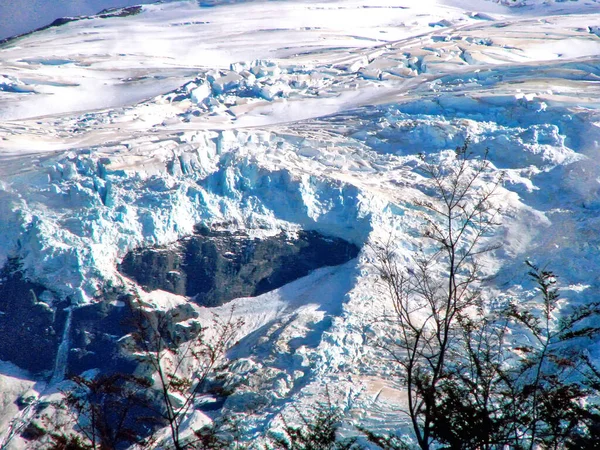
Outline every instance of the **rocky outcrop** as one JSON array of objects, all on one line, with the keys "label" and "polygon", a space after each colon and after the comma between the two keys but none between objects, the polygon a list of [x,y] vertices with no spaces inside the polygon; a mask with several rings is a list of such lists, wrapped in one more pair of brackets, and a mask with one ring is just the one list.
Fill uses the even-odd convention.
[{"label": "rocky outcrop", "polygon": [[67,365],[69,374],[79,374],[88,369],[99,367],[105,372],[120,372],[127,373],[134,367],[134,363],[121,356],[117,342],[121,337],[132,331],[131,312],[126,296],[112,301],[107,300],[97,303],[83,306],[74,310],[69,352]]},{"label": "rocky outcrop", "polygon": [[190,297],[198,304],[206,306],[220,305],[235,298],[260,295],[306,275],[313,270],[325,266],[339,265],[355,257],[358,253],[357,247],[341,239],[326,237],[316,232],[302,231],[292,236],[284,233],[264,239],[252,238],[242,233],[216,232],[203,228],[197,234],[183,240],[176,245],[168,247],[142,249],[128,253],[118,269],[149,291],[159,289]]},{"label": "rocky outcrop", "polygon": [[23,368],[36,372],[52,368],[61,336],[64,319],[58,311],[40,299],[52,297],[51,292],[41,285],[30,281],[25,278],[17,259],[10,259],[0,271],[0,360],[10,361]]},{"label": "rocky outcrop", "polygon": [[[357,247],[341,239],[326,237],[315,232],[300,232],[293,235],[282,234],[262,239],[252,238],[243,233],[217,232],[200,227],[197,233],[169,247],[140,249],[126,255],[118,269],[149,291],[159,289],[187,296],[200,305],[211,306],[220,305],[234,298],[259,295],[282,286],[320,267],[341,264],[355,257],[358,253]],[[17,259],[11,259],[0,271],[0,360],[10,361],[34,373],[52,373],[65,326],[67,301],[58,300],[49,287],[27,280]],[[128,372],[134,363],[121,355],[117,341],[132,330],[131,311],[128,295],[106,289],[100,302],[83,305],[73,309],[68,341],[69,347],[66,374],[77,374],[97,366],[104,371]],[[174,331],[180,322],[195,315],[190,305],[183,304],[178,311],[171,311]],[[185,329],[176,332],[185,341]]]}]

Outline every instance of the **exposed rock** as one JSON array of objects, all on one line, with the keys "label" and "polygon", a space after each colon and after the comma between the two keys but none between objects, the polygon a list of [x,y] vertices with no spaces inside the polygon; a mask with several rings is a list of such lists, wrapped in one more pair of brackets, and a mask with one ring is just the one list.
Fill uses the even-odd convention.
[{"label": "exposed rock", "polygon": [[[344,263],[358,254],[358,247],[340,239],[327,238],[315,232],[300,232],[293,236],[284,234],[259,240],[242,233],[214,232],[207,229],[199,229],[196,234],[168,248],[142,249],[128,254],[118,269],[135,280],[147,290],[161,289],[190,297],[198,304],[212,306],[222,304],[234,298],[259,295],[282,286],[320,267]],[[59,302],[45,286],[26,279],[17,259],[11,259],[0,272],[0,358],[36,373],[46,371],[47,375],[53,369],[65,324],[67,302]],[[106,290],[100,302],[81,306],[73,310],[69,341],[67,374],[78,374],[93,368],[100,368],[105,372],[127,372],[133,369],[135,362],[122,355],[117,341],[132,330],[131,313],[128,296]],[[172,334],[184,340],[189,339],[195,330],[180,325],[197,315],[191,305],[185,304],[167,312]]]},{"label": "exposed rock", "polygon": [[64,321],[57,318],[56,309],[40,300],[46,290],[44,286],[27,280],[22,273],[18,260],[10,259],[6,265],[0,270],[0,359],[12,362],[21,367],[34,372],[51,369],[54,363]]},{"label": "exposed rock", "polygon": [[78,374],[90,369],[100,367],[105,373],[116,372],[127,372],[134,367],[134,363],[120,355],[117,342],[121,337],[132,331],[131,316],[131,310],[127,301],[106,299],[105,301],[80,307],[73,311],[73,321],[70,340],[70,348],[68,360],[68,373]]},{"label": "exposed rock", "polygon": [[192,297],[199,305],[212,306],[220,305],[235,298],[260,295],[306,275],[311,271],[324,266],[339,265],[355,257],[358,253],[357,247],[341,239],[324,237],[318,233],[302,231],[293,237],[283,233],[274,237],[263,239],[252,238],[243,233],[215,232],[203,229],[193,236],[185,239],[172,247],[143,249],[128,253],[119,267],[120,271],[137,282],[149,291],[160,289],[177,294]]},{"label": "exposed rock", "polygon": [[[45,286],[28,280],[23,273],[18,260],[12,258],[0,271],[0,359],[11,362],[22,368],[35,373],[45,372],[49,376],[54,367],[65,324],[67,302],[52,302],[54,296]],[[68,373],[79,373],[95,367],[101,367],[106,370],[126,370],[130,363],[119,356],[116,341],[128,332],[127,318],[130,314],[129,309],[123,302],[113,301],[114,294],[107,294],[105,301],[83,306],[74,310],[70,336],[70,348],[68,362]]]},{"label": "exposed rock", "polygon": [[[135,330],[136,326],[131,303],[133,297],[126,295],[122,295],[115,301],[105,301],[80,307],[74,311],[70,349],[68,363],[68,371],[72,374],[78,374],[93,368],[101,368],[104,373],[132,373],[138,363],[124,354],[118,341],[123,337]],[[199,325],[181,325],[189,319],[196,318],[197,314],[190,304],[181,304],[167,311],[147,311],[147,315],[157,317],[159,322],[169,328],[164,330],[164,339],[175,336],[183,342],[193,338],[199,330]]]},{"label": "exposed rock", "polygon": [[27,440],[36,440],[47,434],[47,431],[41,425],[36,422],[32,421],[27,426],[21,433],[22,437]]},{"label": "exposed rock", "polygon": [[136,15],[144,11],[141,5],[121,8],[111,8],[102,10],[96,15],[91,16],[69,17],[59,17],[49,24],[35,29],[29,32],[6,38],[0,39],[0,45],[11,42],[19,38],[52,28],[59,27],[69,23],[87,19],[99,18],[103,19],[117,17],[126,17]]},{"label": "exposed rock", "polygon": [[98,17],[103,19],[107,18],[120,17],[127,17],[139,14],[143,11],[143,8],[140,4],[135,6],[126,7],[120,8],[113,8],[105,9],[99,12],[96,16],[91,17]]}]

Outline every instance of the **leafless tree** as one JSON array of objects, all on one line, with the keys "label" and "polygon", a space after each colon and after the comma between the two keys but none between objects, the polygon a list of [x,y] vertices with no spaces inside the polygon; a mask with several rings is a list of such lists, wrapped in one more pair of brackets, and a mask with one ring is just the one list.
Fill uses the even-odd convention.
[{"label": "leafless tree", "polygon": [[186,330],[187,336],[178,331],[173,318],[167,313],[146,308],[138,298],[131,301],[133,312],[133,331],[131,335],[135,354],[140,362],[148,365],[156,376],[155,387],[159,392],[161,408],[160,412],[168,424],[173,447],[177,450],[193,447],[193,443],[183,441],[181,434],[183,421],[193,409],[197,398],[205,392],[207,381],[224,359],[226,352],[234,342],[243,320],[234,318],[233,308],[229,316],[223,319],[215,315],[212,322],[211,330],[199,326]]},{"label": "leafless tree", "polygon": [[[600,313],[600,303],[594,302],[560,311],[556,275],[528,262],[529,276],[539,294],[533,301],[511,300],[505,307],[491,312],[483,302],[480,257],[495,248],[488,238],[499,224],[499,210],[491,201],[503,178],[489,176],[487,155],[475,160],[470,157],[467,143],[456,150],[452,158],[433,163],[423,157],[421,168],[429,182],[431,200],[416,202],[424,213],[425,228],[421,238],[433,244],[424,248],[408,267],[401,266],[391,243],[376,247],[376,267],[383,285],[392,301],[393,311],[383,320],[385,333],[374,343],[389,354],[396,364],[407,391],[407,411],[418,446],[424,450],[440,444],[456,449],[547,449],[578,448],[591,442],[595,430],[600,429],[599,410],[583,405],[587,395],[598,395],[597,370],[581,349],[600,333],[596,318]],[[405,442],[395,438],[369,435],[370,439],[384,448],[408,448]]]},{"label": "leafless tree", "polygon": [[456,149],[450,158],[434,161],[426,156],[421,157],[420,171],[426,176],[430,200],[416,202],[423,212],[424,229],[421,237],[431,244],[423,249],[409,267],[400,266],[391,241],[382,246],[375,246],[377,270],[393,305],[393,313],[386,317],[386,335],[374,343],[387,352],[397,364],[406,387],[408,396],[408,413],[418,446],[427,450],[432,443],[434,422],[444,380],[452,362],[453,352],[457,352],[462,335],[461,322],[481,308],[481,294],[479,288],[482,277],[479,257],[497,247],[487,241],[498,225],[499,208],[493,205],[492,199],[501,182],[501,177],[490,177],[487,153],[480,159],[472,158],[467,143]]},{"label": "leafless tree", "polygon": [[[194,408],[197,398],[206,393],[208,381],[226,361],[226,352],[233,344],[244,320],[234,318],[234,308],[225,319],[215,315],[209,326],[204,327],[193,321],[185,326],[178,326],[177,312],[160,310],[146,306],[136,294],[129,298],[131,314],[127,324],[132,331],[121,343],[147,372],[143,376],[122,373],[102,374],[87,377],[75,376],[70,381],[70,387],[64,390],[64,400],[54,405],[56,414],[44,416],[44,427],[40,430],[47,435],[39,447],[49,450],[112,450],[132,445],[136,448],[173,448],[177,450],[228,448],[229,441],[219,436],[219,432],[234,430],[234,424],[225,418],[217,423],[221,426],[208,426],[200,430],[191,430],[188,437],[182,438],[182,424]],[[170,442],[160,442],[155,431],[166,425],[170,432]]]},{"label": "leafless tree", "polygon": [[[570,305],[560,312],[560,299],[556,276],[553,272],[528,262],[529,274],[539,294],[539,301],[526,303],[510,302],[506,316],[513,321],[513,334],[522,338],[512,345],[518,353],[518,361],[512,365],[509,376],[511,390],[516,393],[514,403],[512,437],[523,448],[533,449],[539,447],[556,450],[568,447],[570,443],[585,437],[586,433],[581,426],[585,419],[594,416],[588,408],[581,406],[588,395],[598,395],[598,389],[586,387],[585,378],[597,379],[594,367],[581,349],[600,334],[600,328],[597,321],[600,314],[600,302],[592,302],[582,305]],[[596,427],[598,419],[595,414]]]},{"label": "leafless tree", "polygon": [[147,448],[152,444],[151,432],[142,429],[142,420],[147,426],[152,421],[151,410],[147,395],[149,384],[147,379],[127,374],[114,373],[112,374],[96,374],[88,376],[76,376],[71,379],[69,386],[62,391],[64,399],[52,405],[53,414],[46,413],[41,417],[47,439],[39,446],[47,450],[75,449],[101,450],[114,450],[120,448]]},{"label": "leafless tree", "polygon": [[356,438],[342,438],[339,434],[339,430],[342,424],[343,415],[340,409],[332,403],[329,389],[325,389],[326,402],[319,402],[307,413],[295,408],[296,413],[300,420],[300,425],[290,424],[284,415],[280,416],[283,423],[282,430],[278,433],[270,432],[265,450],[361,450],[365,448],[358,444]]}]

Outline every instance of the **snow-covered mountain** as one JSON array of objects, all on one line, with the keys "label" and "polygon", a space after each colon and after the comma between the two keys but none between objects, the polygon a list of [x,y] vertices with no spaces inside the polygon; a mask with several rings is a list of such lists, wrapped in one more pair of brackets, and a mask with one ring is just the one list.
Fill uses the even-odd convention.
[{"label": "snow-covered mountain", "polygon": [[[34,412],[31,406],[18,408],[14,400],[50,395],[67,372],[89,370],[104,361],[104,338],[119,337],[120,291],[134,291],[157,310],[189,305],[198,313],[185,319],[203,322],[211,312],[227,314],[232,304],[245,323],[231,356],[239,359],[231,375],[261,382],[224,399],[223,409],[259,412],[248,415],[245,432],[249,440],[275,424],[280,411],[291,413],[323,397],[328,385],[350,416],[376,430],[402,427],[395,410],[402,404],[402,393],[385,364],[365,342],[364,330],[389,304],[376,290],[368,243],[392,241],[406,260],[419,248],[423,220],[414,202],[427,196],[419,166],[419,154],[443,155],[470,138],[470,148],[477,156],[489,149],[490,175],[505,174],[494,201],[502,206],[502,224],[496,237],[503,246],[485,259],[490,291],[525,296],[528,288],[523,263],[527,257],[559,273],[563,294],[570,302],[585,302],[599,296],[600,126],[600,4],[596,0],[496,2],[481,0],[290,0],[158,3],[74,20],[5,42],[0,47],[0,237],[0,329],[7,338],[0,348],[1,431],[6,448],[27,447],[19,432]],[[198,306],[195,273],[183,271],[190,249],[215,246],[214,266],[227,268],[229,264],[263,271],[217,303],[235,298],[223,306]],[[212,275],[216,290],[236,283],[217,268]],[[302,265],[308,251],[316,261],[293,274],[276,272],[280,267]],[[40,354],[31,353],[28,346],[39,346]],[[152,283],[142,276],[153,269]]]},{"label": "snow-covered mountain", "polygon": [[77,0],[63,0],[59,2],[37,1],[16,2],[9,0],[0,0],[0,40],[27,33],[46,26],[58,19],[62,19],[66,17],[77,17],[87,15],[93,15],[103,10],[133,6],[145,3],[155,3],[150,0],[87,0],[83,1]]}]

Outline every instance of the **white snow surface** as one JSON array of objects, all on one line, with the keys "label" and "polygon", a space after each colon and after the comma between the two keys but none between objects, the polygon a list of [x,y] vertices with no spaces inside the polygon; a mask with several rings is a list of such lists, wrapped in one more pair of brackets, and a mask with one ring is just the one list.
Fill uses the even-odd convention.
[{"label": "white snow surface", "polygon": [[[480,156],[489,148],[490,178],[503,171],[505,180],[494,201],[503,207],[502,225],[496,237],[504,245],[485,260],[487,272],[495,275],[489,289],[518,294],[529,289],[522,261],[528,258],[552,268],[564,282],[564,294],[570,302],[584,302],[599,296],[600,201],[600,4],[596,0],[495,2],[472,0],[290,0],[211,3],[180,1],[144,6],[142,13],[129,17],[89,18],[13,40],[0,47],[0,264],[13,255],[22,258],[27,275],[53,290],[46,298],[68,298],[74,306],[98,300],[103,287],[124,285],[115,266],[128,251],[140,246],[165,245],[192,233],[196,224],[246,231],[257,237],[306,228],[346,239],[360,246],[392,237],[400,255],[408,260],[418,247],[422,218],[413,201],[428,195],[417,167],[419,153],[443,156],[470,136],[472,151]],[[388,307],[384,295],[377,295],[366,246],[358,258],[340,267],[321,269],[305,278],[254,299],[235,299],[235,312],[246,321],[233,355],[238,358],[236,376],[261,379],[261,394],[239,391],[224,406],[238,412],[268,402],[270,413],[249,415],[246,432],[249,439],[278,424],[277,413],[294,414],[293,404],[303,408],[323,398],[326,386],[360,424],[383,430],[402,428],[402,390],[389,375],[392,371],[365,343],[364,329]],[[189,300],[157,291],[144,299],[164,308]],[[228,314],[228,305],[212,312]]]}]

